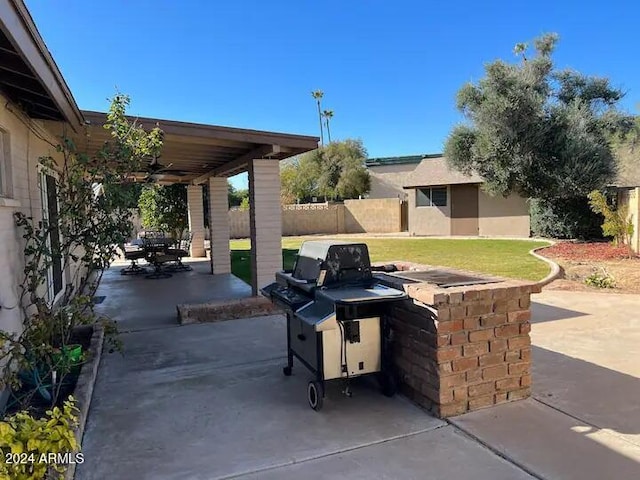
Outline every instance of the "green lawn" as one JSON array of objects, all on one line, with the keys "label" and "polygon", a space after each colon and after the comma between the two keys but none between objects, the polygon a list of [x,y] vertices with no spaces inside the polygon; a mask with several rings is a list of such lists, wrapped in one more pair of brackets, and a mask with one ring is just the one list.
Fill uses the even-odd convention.
[{"label": "green lawn", "polygon": [[[506,277],[531,280],[539,280],[545,277],[549,271],[547,264],[528,254],[531,249],[549,244],[542,241],[475,239],[383,238],[350,238],[349,241],[362,241],[368,244],[372,262],[402,260],[437,266],[453,267]],[[231,240],[232,272],[246,282],[250,282],[250,240]],[[292,268],[296,253],[305,238],[299,237],[286,237],[282,240],[284,268]]]}]

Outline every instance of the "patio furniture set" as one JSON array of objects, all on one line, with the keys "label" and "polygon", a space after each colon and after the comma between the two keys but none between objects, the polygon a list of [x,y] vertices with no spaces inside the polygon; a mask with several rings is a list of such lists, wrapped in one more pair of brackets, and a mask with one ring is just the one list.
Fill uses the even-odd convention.
[{"label": "patio furniture set", "polygon": [[[190,266],[181,262],[183,258],[189,256],[189,252],[193,234],[189,233],[187,237],[179,240],[167,236],[164,232],[147,231],[139,233],[139,238],[123,247],[125,259],[132,262],[129,266],[121,270],[121,275],[144,275],[148,279],[160,279],[172,277],[172,273],[193,270]],[[137,263],[143,259],[153,268],[151,272],[144,266]]]}]

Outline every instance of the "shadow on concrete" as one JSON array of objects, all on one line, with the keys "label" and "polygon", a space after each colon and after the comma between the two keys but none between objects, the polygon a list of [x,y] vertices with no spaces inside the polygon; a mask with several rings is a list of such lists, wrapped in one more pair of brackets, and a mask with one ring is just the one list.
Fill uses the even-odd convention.
[{"label": "shadow on concrete", "polygon": [[[589,362],[540,347],[532,346],[533,395],[542,402],[601,429],[611,430],[623,435],[640,435],[640,378],[623,373]],[[640,447],[640,437],[628,440]]]},{"label": "shadow on concrete", "polygon": [[589,313],[566,309],[534,301],[531,307],[532,318],[531,323],[539,323],[566,319],[589,315]]},{"label": "shadow on concrete", "polygon": [[452,423],[539,479],[578,480],[600,480],[604,479],[633,480],[640,478],[640,463],[636,460],[638,448],[616,436],[590,427],[581,420],[571,417],[532,398],[473,412],[451,419]]},{"label": "shadow on concrete", "polygon": [[[427,415],[403,398],[387,398],[366,382],[353,382],[353,397],[344,397],[338,384],[329,389],[322,413],[311,410],[306,401],[307,382],[314,377],[301,365],[295,362],[292,376],[283,377],[282,368],[286,361],[286,324],[282,314],[223,322],[131,332],[123,335],[125,355],[109,355],[103,358],[83,441],[83,451],[87,460],[76,472],[77,480],[134,479],[138,480],[235,478],[241,475],[337,454],[442,428],[446,423]],[[294,478],[312,478],[309,474]]]}]

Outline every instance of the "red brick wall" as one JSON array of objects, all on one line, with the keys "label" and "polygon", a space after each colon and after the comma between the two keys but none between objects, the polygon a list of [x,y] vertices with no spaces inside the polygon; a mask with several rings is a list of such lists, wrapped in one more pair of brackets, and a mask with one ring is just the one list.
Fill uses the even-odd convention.
[{"label": "red brick wall", "polygon": [[452,416],[500,403],[525,398],[530,395],[531,382],[530,369],[531,354],[530,341],[530,294],[537,289],[533,284],[519,281],[508,280],[498,283],[443,289],[427,284],[405,284],[405,289],[412,299],[398,303],[390,308],[389,315],[394,341],[394,361],[400,375],[402,391],[412,400],[441,417]]}]

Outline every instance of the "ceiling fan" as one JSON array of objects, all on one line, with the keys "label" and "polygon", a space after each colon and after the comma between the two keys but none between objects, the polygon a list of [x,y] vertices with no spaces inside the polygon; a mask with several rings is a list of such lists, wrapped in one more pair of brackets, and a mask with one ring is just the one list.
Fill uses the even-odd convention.
[{"label": "ceiling fan", "polygon": [[147,174],[143,181],[146,183],[152,183],[161,179],[166,176],[177,177],[181,177],[189,174],[189,172],[181,169],[171,169],[173,163],[169,163],[168,165],[164,165],[159,162],[159,156],[155,154],[147,167]]}]

